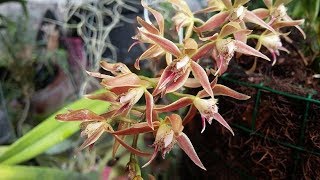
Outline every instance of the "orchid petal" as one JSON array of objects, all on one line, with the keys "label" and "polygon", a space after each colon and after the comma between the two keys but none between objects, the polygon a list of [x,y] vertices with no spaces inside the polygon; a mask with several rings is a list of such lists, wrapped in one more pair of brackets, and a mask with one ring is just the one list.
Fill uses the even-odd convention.
[{"label": "orchid petal", "polygon": [[102,79],[111,79],[115,77],[111,76],[99,73],[100,72],[94,72],[86,71],[86,73],[90,76]]},{"label": "orchid petal", "polygon": [[108,80],[102,80],[101,84],[109,88],[115,87],[119,87],[132,86],[139,85],[140,81],[140,79],[136,74],[132,73],[130,73],[126,74],[120,75],[112,79]]},{"label": "orchid petal", "polygon": [[177,80],[172,83],[168,85],[166,89],[166,93],[174,92],[175,91],[182,87],[185,83],[189,76],[190,72],[190,68],[188,68]]},{"label": "orchid petal", "polygon": [[203,68],[197,63],[193,61],[191,61],[191,66],[192,72],[194,76],[200,83],[203,87],[206,92],[212,97],[213,97],[213,93],[211,87],[210,88],[210,83],[207,75]]},{"label": "orchid petal", "polygon": [[273,4],[273,0],[263,0],[264,4],[266,5],[268,9],[272,8]]},{"label": "orchid petal", "polygon": [[146,119],[149,126],[153,129],[154,129],[153,125],[152,121],[153,123],[153,117],[152,113],[154,104],[154,100],[152,95],[146,90],[145,91],[146,107]]},{"label": "orchid petal", "polygon": [[236,40],[235,42],[236,48],[237,46],[236,52],[242,53],[244,54],[251,55],[255,56],[260,57],[269,61],[271,60],[266,56],[260,52],[244,43],[240,41]]},{"label": "orchid petal", "polygon": [[[295,27],[298,29],[303,36],[304,39],[306,39],[306,35],[304,31],[297,25]],[[290,16],[286,15],[285,17],[284,15],[284,20],[289,21],[293,21]]]},{"label": "orchid petal", "polygon": [[168,116],[168,118],[172,127],[172,129],[176,135],[178,135],[182,132],[183,128],[184,128],[182,124],[182,120],[180,116],[177,114],[172,114]]},{"label": "orchid petal", "polygon": [[155,107],[154,110],[156,110],[158,112],[170,112],[174,111],[178,109],[180,109],[189,105],[194,101],[191,98],[187,97],[183,97],[178,100],[168,105],[159,107]]},{"label": "orchid petal", "polygon": [[232,129],[229,125],[219,113],[215,113],[213,116],[214,119],[218,121],[218,122],[229,130],[232,134],[234,137],[234,133]]},{"label": "orchid petal", "polygon": [[150,159],[147,163],[142,166],[142,168],[143,168],[149,165],[155,158],[158,152],[157,146],[156,146],[152,155]]},{"label": "orchid petal", "polygon": [[157,28],[156,28],[151,24],[148,23],[138,16],[137,17],[137,21],[144,29],[153,34],[160,34],[160,33]]},{"label": "orchid petal", "polygon": [[[107,119],[108,118],[109,118],[113,117],[117,110],[118,109],[113,109],[115,110],[110,110],[107,112],[100,115],[101,116]],[[113,105],[115,105],[114,103]]]},{"label": "orchid petal", "polygon": [[193,15],[187,3],[183,0],[168,0],[168,2],[169,2],[174,5],[175,5],[176,8],[178,8],[178,10],[183,12],[187,14],[187,15],[191,17],[192,15],[193,17]]},{"label": "orchid petal", "polygon": [[140,70],[140,68],[139,64],[141,60],[148,59],[156,58],[157,57],[164,53],[163,49],[161,48],[157,45],[152,45],[145,51],[144,51],[136,61],[134,65],[136,69]]},{"label": "orchid petal", "polygon": [[100,61],[100,65],[103,69],[112,73],[113,74],[117,75],[121,73],[122,74],[131,73],[131,72],[127,66],[125,64],[121,63],[109,63],[105,61]]},{"label": "orchid petal", "polygon": [[93,112],[87,109],[79,109],[81,110],[76,110],[68,112],[69,113],[61,114],[57,114],[55,118],[60,121],[94,121],[104,121],[105,119],[104,117],[100,116]]},{"label": "orchid petal", "polygon": [[[115,140],[113,146],[112,153],[112,157],[115,158],[116,153],[120,146],[120,145],[119,141]],[[129,125],[129,123],[124,122],[120,122],[118,126],[118,130],[124,129],[128,127]],[[126,136],[124,135],[122,135],[118,137],[120,138],[120,139],[124,141],[124,140]]]},{"label": "orchid petal", "polygon": [[[131,49],[136,45],[142,42],[138,41],[134,41],[136,42],[132,43],[128,49],[128,51],[129,53]],[[135,39],[133,36],[132,39]]]},{"label": "orchid petal", "polygon": [[165,57],[167,65],[170,65],[172,62],[172,55],[171,54],[166,52],[165,55]]},{"label": "orchid petal", "polygon": [[252,12],[261,19],[265,19],[266,18],[270,15],[270,11],[267,9],[263,8],[259,8],[252,11]]},{"label": "orchid petal", "polygon": [[213,16],[209,19],[202,25],[198,27],[195,27],[195,29],[197,32],[201,32],[213,30],[221,25],[226,21],[229,14],[229,12],[225,11],[223,12],[221,12]]},{"label": "orchid petal", "polygon": [[205,117],[201,116],[202,126],[201,134],[202,133],[203,133],[206,127],[206,122]]},{"label": "orchid petal", "polygon": [[272,27],[276,29],[284,27],[292,26],[296,26],[300,25],[304,23],[304,19],[299,20],[285,21],[280,21],[272,24]]},{"label": "orchid petal", "polygon": [[239,7],[237,6],[243,5],[250,1],[251,0],[235,0],[234,5],[232,6],[237,7]]},{"label": "orchid petal", "polygon": [[159,94],[161,92],[162,88],[162,86],[165,86],[165,82],[167,81],[171,81],[167,79],[171,76],[172,76],[173,72],[171,71],[171,67],[169,66],[167,66],[162,73],[157,85],[152,94],[154,95],[154,96]]},{"label": "orchid petal", "polygon": [[[133,135],[143,133],[153,132],[154,131],[149,125],[147,122],[142,122],[140,123],[134,124],[129,127],[129,128],[118,130],[119,131],[110,132],[111,134],[120,135]],[[154,128],[158,128],[160,124],[159,121],[155,121],[152,123]]]},{"label": "orchid petal", "polygon": [[221,75],[222,74],[226,71],[228,67],[228,62],[227,64],[221,55],[220,57],[219,57],[215,59],[216,61],[216,63],[218,67],[218,69],[214,75],[217,76],[219,74]]},{"label": "orchid petal", "polygon": [[247,41],[247,37],[250,33],[251,35],[252,30],[244,29],[242,30],[241,30],[237,32],[234,33],[234,36],[235,40],[242,41],[240,42],[246,43]]},{"label": "orchid petal", "polygon": [[186,39],[191,37],[193,32],[194,22],[192,21],[189,25],[186,30],[185,36],[185,40]]},{"label": "orchid petal", "polygon": [[216,6],[211,6],[209,7],[208,7],[204,9],[194,12],[194,14],[205,13],[213,12],[218,11],[220,11],[222,9]]},{"label": "orchid petal", "polygon": [[233,22],[229,22],[229,23],[223,26],[219,34],[219,38],[223,38],[240,30],[241,30],[241,28],[239,24],[240,23]]},{"label": "orchid petal", "polygon": [[164,144],[164,148],[168,147],[168,144],[169,146],[172,142],[174,137],[174,133],[171,129],[170,133],[165,136],[164,136],[163,140]]},{"label": "orchid petal", "polygon": [[260,25],[260,26],[265,28],[271,31],[276,34],[276,32],[271,26],[266,23],[256,15],[252,12],[248,10],[246,11],[245,12],[244,20],[250,22]]},{"label": "orchid petal", "polygon": [[184,118],[182,124],[183,122],[183,126],[190,122],[192,119],[193,121],[193,119],[197,112],[197,108],[192,104],[190,107],[188,112]]},{"label": "orchid petal", "polygon": [[232,97],[239,100],[246,100],[250,98],[251,97],[244,94],[238,92],[230,88],[220,84],[216,84],[213,88],[212,90],[213,90],[214,95],[219,95]]},{"label": "orchid petal", "polygon": [[77,152],[81,151],[82,150],[96,142],[103,133],[104,131],[104,127],[103,125],[101,126],[92,133],[92,135],[87,138],[83,143],[76,151]]},{"label": "orchid petal", "polygon": [[102,92],[104,93],[95,94],[91,94],[85,95],[85,97],[93,100],[99,100],[111,102],[115,102],[117,98],[117,95],[112,92]]},{"label": "orchid petal", "polygon": [[155,18],[159,27],[160,33],[161,34],[165,33],[164,32],[164,19],[162,15],[162,14],[155,10],[149,7],[144,1],[145,0],[142,0],[141,3],[142,6],[152,13],[152,14]]},{"label": "orchid petal", "polygon": [[226,9],[231,9],[232,7],[232,1],[230,0],[222,0],[223,4],[228,8]]},{"label": "orchid petal", "polygon": [[[192,60],[196,61],[201,58],[202,58],[212,50],[215,45],[214,43],[208,43],[204,45],[199,48],[191,57]],[[217,38],[217,33],[216,36]]]},{"label": "orchid petal", "polygon": [[[185,38],[184,45],[184,52],[186,53],[183,53],[189,55],[195,53],[198,48],[198,44],[195,40],[191,38],[187,38],[186,40]],[[188,57],[187,55],[186,57]]]},{"label": "orchid petal", "polygon": [[143,152],[139,150],[132,147],[123,141],[119,136],[115,135],[112,135],[116,138],[115,139],[119,141],[119,143],[129,151],[134,154],[138,155],[139,156],[149,156],[152,154],[145,152]]},{"label": "orchid petal", "polygon": [[[208,97],[209,95],[206,91],[202,90],[198,92],[197,95],[197,96],[201,98]],[[217,75],[211,83],[210,84],[212,90],[216,85],[218,81],[218,77]],[[215,93],[214,94],[215,96]]]},{"label": "orchid petal", "polygon": [[181,132],[181,134],[180,135],[176,137],[177,141],[177,142],[180,147],[188,156],[195,164],[201,168],[201,169],[206,170],[206,169],[203,165],[196,152],[190,140],[185,133]]},{"label": "orchid petal", "polygon": [[140,32],[144,35],[151,40],[156,44],[160,46],[161,48],[167,52],[168,52],[177,57],[179,57],[181,56],[181,52],[177,46],[171,41],[163,37],[146,32]]},{"label": "orchid petal", "polygon": [[214,41],[218,39],[219,35],[220,34],[216,33],[211,36],[205,37],[200,37],[198,38],[202,41],[206,41],[211,40],[209,41]]},{"label": "orchid petal", "polygon": [[201,85],[199,81],[197,79],[193,78],[188,78],[184,85],[185,87],[192,88],[196,88],[201,87]]},{"label": "orchid petal", "polygon": [[102,81],[101,85],[105,86],[109,91],[114,93],[119,96],[120,95],[121,95],[128,92],[130,89],[135,88],[141,87],[141,85],[128,85],[124,84],[121,86],[112,87],[104,85],[104,81]]}]

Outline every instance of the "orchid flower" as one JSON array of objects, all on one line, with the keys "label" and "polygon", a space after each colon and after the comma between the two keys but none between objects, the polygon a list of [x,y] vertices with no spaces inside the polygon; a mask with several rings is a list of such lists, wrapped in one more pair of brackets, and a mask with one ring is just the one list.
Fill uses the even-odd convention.
[{"label": "orchid flower", "polygon": [[[124,130],[114,131],[112,127],[109,123],[112,119],[106,119],[100,115],[98,115],[91,111],[86,109],[81,109],[79,110],[71,111],[67,113],[61,114],[56,115],[56,119],[60,121],[81,121],[80,127],[82,131],[81,132],[81,136],[86,136],[87,138],[83,143],[76,151],[80,151],[85,148],[89,146],[92,147],[94,143],[98,140],[101,135],[105,132],[113,134],[113,135],[118,142],[128,150],[134,154],[136,154],[140,156],[150,156],[151,154],[144,152],[143,152],[132,147],[125,143],[122,138],[121,138],[117,135],[124,135],[118,132],[120,132]],[[153,122],[153,125],[157,128],[160,124],[157,122]],[[147,128],[151,129],[147,123],[144,123],[148,126],[143,129],[145,131],[149,129]],[[133,129],[134,125],[133,125],[130,130]],[[126,131],[128,131],[127,128]]]},{"label": "orchid flower", "polygon": [[180,29],[184,27],[186,27],[186,30],[184,38],[185,40],[191,37],[193,30],[194,22],[195,20],[201,22],[203,21],[199,19],[194,17],[193,14],[188,5],[184,0],[168,0],[168,2],[170,2],[177,11],[176,15],[172,18],[173,21],[176,27],[176,31],[179,32]]},{"label": "orchid flower", "polygon": [[304,31],[298,26],[304,22],[304,20],[297,20],[295,21],[299,23],[298,24],[290,25],[289,24],[295,22],[287,13],[287,8],[284,6],[287,4],[292,0],[275,0],[274,4],[273,1],[274,0],[263,0],[267,8],[268,9],[262,8],[258,8],[260,9],[253,10],[253,13],[257,15],[259,18],[264,19],[270,17],[270,19],[268,23],[270,25],[273,27],[273,24],[279,23],[279,22],[288,24],[286,25],[284,26],[293,26],[297,28],[300,32],[305,40],[306,37]]},{"label": "orchid flower", "polygon": [[190,48],[190,44],[197,44],[193,39],[189,39],[185,41],[184,50],[180,50],[173,42],[161,36],[146,32],[140,32],[145,36],[156,43],[164,50],[177,58],[171,62],[164,70],[153,93],[154,96],[161,93],[163,95],[167,93],[175,91],[182,87],[185,82],[189,76],[191,71],[196,79],[200,82],[203,87],[209,94],[213,96],[212,91],[210,87],[210,83],[205,71],[201,66],[189,57],[193,57],[196,54],[202,53],[201,51],[197,51],[197,47]]},{"label": "orchid flower", "polygon": [[150,12],[155,18],[157,22],[159,29],[158,29],[152,24],[150,24],[139,17],[137,17],[137,21],[141,26],[142,27],[138,28],[138,34],[132,38],[138,41],[134,43],[133,43],[131,47],[130,46],[129,51],[133,45],[134,46],[137,42],[150,44],[149,48],[137,58],[135,64],[134,63],[135,68],[139,70],[140,68],[140,60],[150,59],[154,59],[154,58],[163,56],[163,55],[167,53],[158,45],[144,36],[144,34],[140,32],[146,32],[161,36],[163,37],[164,35],[164,19],[162,15],[162,14],[155,10],[150,7],[142,0],[141,3],[144,8]]},{"label": "orchid flower", "polygon": [[81,121],[80,128],[81,126],[81,136],[87,138],[83,143],[78,149],[78,151],[79,151],[89,146],[93,146],[93,145],[105,131],[112,129],[112,128],[104,117],[100,116],[89,110],[85,109],[79,109],[81,110],[69,111],[68,113],[62,114],[57,114],[55,118],[60,121]]},{"label": "orchid flower", "polygon": [[[221,124],[229,130],[233,134],[234,134],[231,128],[221,115],[218,113],[217,100],[218,99],[212,98],[206,91],[202,90],[195,96],[190,95],[184,96],[178,100],[168,105],[162,106],[157,106],[153,109],[158,112],[171,112],[184,107],[191,105],[190,109],[183,122],[184,125],[188,123],[194,116],[197,109],[200,113],[202,118],[202,128],[201,133],[204,132],[206,125],[206,120],[210,125],[213,119],[217,120]],[[220,84],[216,84],[217,80],[216,78],[211,84],[212,92],[213,90],[214,95],[220,95],[227,96],[235,98],[239,100],[246,100],[250,98],[250,97],[241,93],[235,91],[227,87]],[[193,87],[197,87],[197,85],[193,84]],[[205,97],[209,97],[209,99],[204,99]]]},{"label": "orchid flower", "polygon": [[[159,151],[163,152],[162,153],[162,157],[165,158],[165,154],[171,151],[174,145],[177,143],[196,165],[205,170],[206,170],[195,151],[195,150],[191,142],[184,132],[182,132],[183,129],[181,117],[176,114],[171,114],[161,121],[162,122],[157,121],[153,121],[155,129],[151,129],[149,125],[145,122],[134,124],[131,127],[117,131],[111,132],[114,136],[127,135],[131,135],[150,132],[156,131],[156,135],[155,140],[152,146],[154,147],[154,151],[150,159],[143,167],[149,165],[154,159]],[[122,145],[123,143],[121,140],[120,142]]]},{"label": "orchid flower", "polygon": [[[146,119],[151,128],[153,128],[152,119],[152,110],[154,103],[153,96],[149,93],[148,88],[152,88],[152,84],[146,80],[140,79],[140,77],[130,71],[125,64],[119,63],[113,64],[103,61],[99,64],[101,64],[102,68],[113,73],[117,75],[115,77],[111,76],[105,76],[98,73],[94,73],[88,72],[89,74],[94,76],[103,78],[101,84],[107,89],[111,92],[118,96],[118,100],[120,104],[120,108],[115,112],[113,116],[122,115],[126,116],[135,104],[140,100],[143,95],[145,95],[146,105]],[[120,67],[126,71],[121,72],[115,71]]]},{"label": "orchid flower", "polygon": [[273,65],[275,64],[277,59],[277,58],[275,57],[280,55],[279,50],[286,51],[284,52],[291,53],[284,47],[283,47],[281,42],[280,35],[276,34],[274,34],[271,32],[263,32],[259,37],[258,42],[256,48],[258,50],[263,46],[267,48],[270,52],[272,56],[273,60],[272,66]]},{"label": "orchid flower", "polygon": [[254,23],[273,32],[276,32],[273,28],[252,12],[246,9],[244,6],[249,0],[235,0],[233,6],[231,0],[209,0],[208,5],[209,3],[209,7],[202,11],[203,12],[218,11],[218,13],[213,16],[209,19],[202,25],[194,29],[198,32],[200,32],[211,31],[229,21],[232,22],[239,22],[244,30],[245,26],[244,22],[249,22]]},{"label": "orchid flower", "polygon": [[[248,33],[248,30],[243,30],[238,23],[231,22],[223,26],[219,34],[217,33],[209,37],[203,38],[201,40],[211,41],[201,47],[204,52],[212,51],[212,55],[216,62],[218,69],[216,74],[223,74],[227,69],[229,63],[232,58],[236,52],[244,54],[263,58],[270,61],[270,59],[266,56],[257,50],[249,46],[243,42],[243,34],[245,37]],[[236,39],[230,38],[232,37],[224,38],[234,33]]]},{"label": "orchid flower", "polygon": [[198,156],[190,140],[185,133],[182,132],[183,129],[182,120],[180,116],[176,114],[172,114],[168,116],[161,122],[156,134],[155,140],[153,144],[154,150],[153,154],[148,162],[144,165],[141,167],[145,167],[148,165],[154,160],[156,156],[159,151],[161,152],[163,158],[165,158],[166,153],[169,153],[175,144],[177,143],[181,149],[185,152],[194,163],[202,169],[206,170]]}]

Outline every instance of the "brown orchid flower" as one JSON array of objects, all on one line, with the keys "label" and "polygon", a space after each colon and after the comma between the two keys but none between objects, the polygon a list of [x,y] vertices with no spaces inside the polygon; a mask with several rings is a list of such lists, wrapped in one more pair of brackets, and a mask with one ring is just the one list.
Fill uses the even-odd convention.
[{"label": "brown orchid flower", "polygon": [[69,111],[68,113],[62,114],[57,114],[55,118],[60,121],[81,121],[80,127],[81,129],[81,135],[82,137],[86,137],[86,139],[83,143],[78,149],[77,151],[80,151],[85,148],[89,146],[93,146],[93,145],[105,131],[113,130],[112,129],[112,128],[108,122],[108,120],[101,116],[89,110],[85,109],[79,109],[81,110]]},{"label": "brown orchid flower", "polygon": [[[110,102],[120,102],[120,107],[114,112],[113,116],[122,115],[126,116],[130,111],[135,104],[140,100],[143,95],[145,95],[146,104],[145,108],[146,114],[146,119],[149,125],[153,128],[152,123],[152,111],[154,103],[153,96],[149,93],[148,89],[152,88],[152,83],[144,79],[140,79],[140,77],[130,71],[125,64],[119,63],[114,64],[103,61],[100,64],[102,68],[116,75],[117,76],[110,76],[102,75],[99,73],[95,73],[87,72],[92,76],[100,78],[103,78],[101,83],[105,88],[119,98]],[[120,66],[123,71],[117,70]]]},{"label": "brown orchid flower", "polygon": [[[68,113],[60,114],[56,115],[56,119],[60,121],[79,121],[81,122],[80,126],[82,131],[81,132],[81,136],[86,136],[86,140],[83,143],[76,151],[80,151],[89,146],[92,147],[93,145],[99,138],[105,132],[112,134],[119,143],[132,153],[141,156],[149,156],[152,154],[145,152],[143,152],[132,147],[124,142],[123,138],[120,138],[119,135],[127,135],[122,133],[118,132],[125,131],[122,129],[118,131],[114,131],[111,125],[109,123],[113,120],[109,118],[108,119],[89,110],[85,109],[79,109],[81,110],[69,111]],[[137,131],[135,127],[139,126],[134,124],[130,128],[124,130],[133,135]],[[146,133],[149,129],[149,131],[153,131],[146,122],[143,129]],[[159,122],[157,121],[152,123],[155,128],[159,127]]]},{"label": "brown orchid flower", "polygon": [[[202,90],[196,96],[180,94],[176,94],[182,96],[180,99],[168,105],[162,106],[157,106],[153,109],[158,112],[171,112],[187,106],[191,105],[188,113],[184,119],[183,122],[184,125],[192,120],[197,110],[200,112],[202,119],[202,128],[201,132],[205,131],[206,124],[206,120],[210,125],[213,119],[217,120],[221,124],[229,130],[233,134],[234,134],[231,128],[221,115],[218,113],[217,100],[209,95],[206,91]],[[214,95],[219,96],[219,95],[232,97],[239,100],[246,100],[250,98],[250,96],[237,92],[227,87],[220,84],[216,84],[217,82],[217,77],[211,84],[212,92],[213,90]],[[192,87],[197,87],[200,85],[193,84]],[[207,97],[211,97],[208,99],[203,99]]]},{"label": "brown orchid flower", "polygon": [[244,22],[250,22],[256,24],[273,32],[275,32],[275,31],[271,26],[266,23],[254,13],[248,10],[243,6],[250,0],[235,0],[233,6],[231,0],[209,0],[208,5],[209,3],[209,7],[201,11],[202,12],[210,12],[215,11],[219,12],[207,20],[204,24],[200,26],[195,28],[196,31],[199,32],[211,31],[229,21],[232,22],[238,22],[240,23],[242,28],[246,30]]},{"label": "brown orchid flower", "polygon": [[137,21],[141,26],[142,27],[138,28],[138,34],[132,38],[138,41],[134,43],[133,43],[129,49],[130,50],[135,44],[140,43],[146,43],[150,44],[150,45],[147,50],[142,53],[136,60],[135,65],[134,63],[135,68],[139,70],[140,68],[140,61],[142,60],[149,59],[153,59],[165,55],[166,53],[161,47],[148,38],[142,33],[140,32],[146,32],[164,37],[164,19],[161,13],[155,10],[150,7],[142,0],[141,2],[142,6],[150,12],[155,18],[158,25],[158,29],[152,24],[150,24],[144,20],[139,17],[137,17]]},{"label": "brown orchid flower", "polygon": [[275,57],[280,55],[280,54],[279,50],[286,51],[284,52],[291,53],[284,47],[283,47],[281,42],[280,35],[276,34],[274,34],[271,32],[265,32],[260,35],[259,36],[258,42],[256,48],[258,50],[263,46],[267,48],[271,54],[273,59],[273,61],[272,65],[274,65],[276,63],[277,57]]},{"label": "brown orchid flower", "polygon": [[[212,51],[212,56],[216,62],[218,69],[216,74],[223,74],[227,69],[229,63],[232,58],[236,52],[243,54],[250,55],[262,58],[270,61],[270,59],[266,56],[257,50],[251,47],[244,43],[245,39],[247,39],[242,36],[246,36],[252,31],[244,30],[240,27],[239,23],[231,22],[223,26],[219,34],[217,33],[209,37],[203,38],[201,39],[209,42],[202,46],[202,53],[206,53]],[[235,39],[227,36],[234,34]]]},{"label": "brown orchid flower", "polygon": [[173,21],[176,27],[176,30],[177,32],[184,27],[186,27],[186,30],[184,38],[185,40],[191,37],[193,31],[193,27],[196,20],[197,21],[203,23],[203,21],[197,18],[195,18],[187,3],[183,0],[168,0],[168,2],[170,2],[177,11],[176,15],[172,18]]},{"label": "brown orchid flower", "polygon": [[[161,48],[175,57],[176,57],[164,70],[153,93],[154,96],[160,94],[164,95],[164,94],[178,90],[186,81],[191,71],[195,78],[200,82],[202,86],[209,94],[213,96],[212,91],[210,87],[210,83],[207,75],[203,68],[194,60],[198,59],[192,59],[193,56],[202,57],[202,51],[198,51],[197,44],[193,39],[186,40],[184,46],[184,50],[180,50],[173,42],[161,36],[150,33],[144,32],[140,32],[151,40],[158,44]],[[191,48],[189,44],[197,46],[192,48]]]},{"label": "brown orchid flower", "polygon": [[267,7],[267,9],[263,8],[258,8],[260,9],[253,10],[253,13],[257,15],[260,19],[265,19],[269,17],[269,22],[267,23],[273,27],[278,25],[275,25],[279,23],[283,26],[293,26],[297,28],[300,32],[305,40],[306,36],[304,32],[299,26],[300,25],[305,21],[303,20],[292,20],[292,19],[287,13],[287,8],[284,6],[289,3],[292,0],[275,0],[275,2],[272,1],[274,0],[263,0],[265,4]]},{"label": "brown orchid flower", "polygon": [[155,140],[153,144],[154,150],[153,154],[148,162],[144,165],[141,167],[145,167],[151,163],[155,158],[159,151],[162,153],[162,157],[165,158],[166,153],[169,153],[175,144],[177,143],[179,146],[188,156],[194,163],[202,169],[206,170],[198,156],[190,140],[185,133],[182,132],[184,127],[183,128],[181,117],[176,114],[172,114],[168,116],[162,121],[161,122],[156,134]]}]

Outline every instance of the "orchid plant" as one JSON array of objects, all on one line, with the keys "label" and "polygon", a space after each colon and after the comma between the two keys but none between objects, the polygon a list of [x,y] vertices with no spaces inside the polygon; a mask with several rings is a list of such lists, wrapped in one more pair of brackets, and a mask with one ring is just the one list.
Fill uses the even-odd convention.
[{"label": "orchid plant", "polygon": [[[145,43],[149,46],[133,65],[140,71],[140,63],[144,60],[155,61],[161,59],[165,60],[165,68],[152,78],[135,74],[124,63],[109,63],[101,60],[100,67],[111,73],[107,75],[96,72],[86,72],[91,76],[101,79],[101,85],[106,89],[104,93],[92,95],[87,95],[87,98],[111,102],[112,106],[103,114],[96,114],[86,109],[72,110],[64,114],[57,115],[56,119],[62,121],[81,121],[81,135],[87,138],[78,150],[92,146],[104,132],[115,137],[113,155],[115,155],[120,145],[124,147],[135,156],[150,157],[148,162],[141,167],[148,166],[155,158],[159,151],[164,159],[176,143],[189,157],[199,167],[206,170],[187,135],[183,131],[184,127],[193,120],[198,111],[202,118],[202,128],[201,133],[205,131],[206,123],[211,124],[215,120],[230,131],[234,135],[233,130],[226,121],[219,113],[217,96],[227,96],[241,100],[246,100],[250,97],[217,83],[220,76],[227,71],[230,60],[234,57],[235,53],[253,56],[270,61],[269,57],[259,51],[263,45],[270,51],[275,64],[279,50],[287,51],[282,45],[280,37],[289,35],[281,31],[283,27],[293,26],[299,29],[304,37],[306,36],[298,25],[302,24],[304,20],[293,20],[287,15],[285,5],[289,2],[285,0],[263,0],[267,8],[258,9],[250,11],[245,6],[250,0],[208,0],[208,7],[198,12],[192,12],[185,0],[167,0],[173,7],[176,12],[172,20],[175,28],[175,33],[180,34],[178,43],[164,35],[172,27],[167,27],[162,13],[143,0],[141,4],[147,12],[154,17],[156,23],[151,23],[148,16],[143,19],[137,16],[138,28],[137,35],[132,38],[137,41],[130,48],[139,43]],[[156,136],[152,145],[153,153],[141,151],[137,144],[138,135],[144,133],[152,133]],[[206,21],[196,18],[197,14],[213,12],[213,16]],[[165,104],[161,100],[170,94],[180,98],[176,101]],[[201,66],[202,59],[212,59],[211,66],[205,68]],[[257,46],[253,48],[247,44],[248,39],[256,40]],[[186,89],[202,89],[196,94],[188,94]],[[125,136],[133,136],[133,142],[130,146],[125,140]],[[188,112],[177,114],[177,110],[188,106]],[[257,32],[249,29],[247,23],[253,23]],[[135,177],[140,177],[139,171],[129,173]]]}]

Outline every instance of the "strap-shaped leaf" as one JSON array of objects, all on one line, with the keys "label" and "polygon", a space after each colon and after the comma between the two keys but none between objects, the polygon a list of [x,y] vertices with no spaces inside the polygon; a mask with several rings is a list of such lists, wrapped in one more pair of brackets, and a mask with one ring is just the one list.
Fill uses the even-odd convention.
[{"label": "strap-shaped leaf", "polygon": [[20,163],[30,159],[44,152],[51,147],[61,142],[69,137],[79,130],[79,122],[60,122],[55,119],[56,114],[60,114],[66,112],[65,108],[66,109],[75,109],[86,108],[98,114],[104,112],[108,107],[110,103],[103,103],[100,101],[90,100],[86,98],[83,98],[69,105],[64,108],[56,113],[52,115],[41,123],[11,145],[8,148],[0,157],[0,163],[10,165]]},{"label": "strap-shaped leaf", "polygon": [[45,179],[49,180],[62,179],[60,180],[67,179],[99,179],[99,175],[96,173],[92,172],[88,174],[82,174],[66,170],[60,170],[52,168],[45,167],[23,166],[16,166],[0,165],[0,169],[1,179],[11,180],[24,179]]}]

